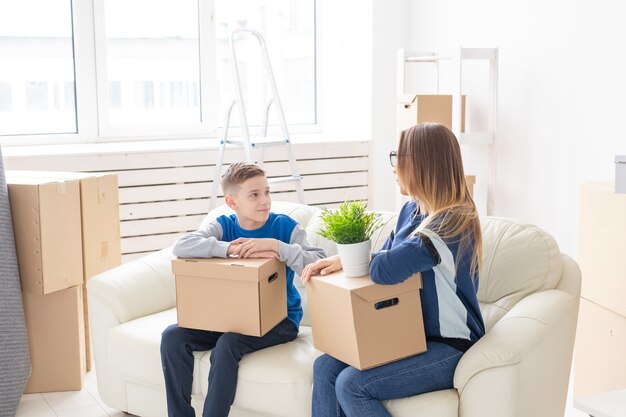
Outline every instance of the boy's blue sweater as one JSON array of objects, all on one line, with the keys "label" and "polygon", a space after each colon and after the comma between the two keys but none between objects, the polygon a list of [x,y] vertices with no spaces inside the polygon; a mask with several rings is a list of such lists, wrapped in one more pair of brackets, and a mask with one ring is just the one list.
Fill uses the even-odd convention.
[{"label": "boy's blue sweater", "polygon": [[[291,235],[298,222],[285,215],[270,212],[267,222],[260,228],[253,230],[244,229],[240,226],[236,215],[232,214],[228,216],[224,215],[220,216],[216,220],[221,226],[223,230],[222,241],[229,242],[241,237],[246,238],[273,238],[288,244],[290,243]],[[288,319],[298,327],[303,315],[301,303],[301,298],[293,283],[294,275],[294,271],[290,268],[286,266],[287,301]]]},{"label": "boy's blue sweater", "polygon": [[435,233],[429,230],[415,236],[409,236],[424,219],[425,215],[416,214],[419,206],[413,201],[405,204],[401,210],[395,230],[383,245],[380,251],[372,255],[370,266],[371,281],[381,284],[394,284],[402,282],[417,272],[422,274],[423,287],[420,292],[426,337],[431,340],[439,340],[465,350],[485,334],[485,329],[477,298],[478,284],[478,275],[472,276],[470,270],[472,250],[466,250],[461,259],[457,259],[459,246],[458,242],[445,242]]}]

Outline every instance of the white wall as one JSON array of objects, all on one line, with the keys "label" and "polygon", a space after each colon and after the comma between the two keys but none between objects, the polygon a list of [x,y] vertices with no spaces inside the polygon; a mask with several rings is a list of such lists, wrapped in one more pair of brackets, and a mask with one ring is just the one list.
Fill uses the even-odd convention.
[{"label": "white wall", "polygon": [[404,48],[407,40],[407,15],[408,1],[404,0],[385,1],[374,0],[372,30],[373,34],[372,51],[372,81],[371,105],[372,113],[371,126],[370,169],[370,193],[369,208],[379,210],[395,210],[395,177],[389,164],[388,153],[396,148],[398,137],[396,129],[396,49]]},{"label": "white wall", "polygon": [[372,0],[343,0],[341,1],[321,1],[319,7],[319,74],[318,78],[320,95],[319,118],[325,136],[367,140],[371,137],[372,45]]},{"label": "white wall", "polygon": [[[410,2],[407,9],[409,20],[407,48],[413,50],[443,50],[462,45],[468,47],[499,46],[499,108],[496,150],[497,172],[493,214],[519,218],[543,227],[556,237],[562,250],[575,256],[577,246],[578,204],[579,183],[590,180],[612,180],[614,171],[613,157],[617,153],[626,153],[626,139],[622,127],[626,109],[626,27],[623,23],[626,15],[626,3],[619,1],[567,1],[563,0],[514,2],[490,0],[456,1],[419,0]],[[384,189],[377,188],[374,193],[385,193]]]}]

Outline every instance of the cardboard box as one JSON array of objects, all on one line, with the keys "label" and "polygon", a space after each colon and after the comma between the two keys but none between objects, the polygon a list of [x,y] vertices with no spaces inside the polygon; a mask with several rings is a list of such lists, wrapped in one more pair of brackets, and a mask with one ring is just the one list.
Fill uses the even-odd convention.
[{"label": "cardboard box", "polygon": [[37,181],[35,180],[56,181],[78,180],[80,185],[80,198],[84,278],[85,282],[92,277],[111,268],[121,264],[120,224],[119,211],[119,199],[117,174],[108,174],[50,171],[12,171],[7,171],[7,176],[18,180]]},{"label": "cardboard box", "polygon": [[626,195],[613,193],[613,185],[609,182],[582,183],[581,188],[578,259],[583,278],[581,292],[581,296],[594,303],[626,317],[626,251]]},{"label": "cardboard box", "polygon": [[50,180],[31,178],[17,178],[7,175],[8,189],[22,291],[40,294],[47,294],[81,284],[83,280],[83,268],[79,182],[75,180]]},{"label": "cardboard box", "polygon": [[[428,122],[439,123],[452,130],[452,95],[415,95],[411,101],[401,103],[398,116],[399,120],[399,128],[403,130],[417,124]],[[466,96],[462,95],[462,99],[461,132],[465,132],[465,120]]]},{"label": "cardboard box", "polygon": [[360,370],[364,370],[426,351],[426,345],[419,290],[421,286],[421,275],[417,274],[402,283],[395,285],[379,285],[372,282],[369,277],[348,278],[340,271],[323,277],[315,276],[307,286],[307,294],[312,323],[314,347]]},{"label": "cardboard box", "polygon": [[475,183],[476,183],[476,176],[474,175],[465,175],[465,179],[469,190],[470,196],[474,196],[473,192]]},{"label": "cardboard box", "polygon": [[118,182],[117,175],[112,174],[104,175],[81,173],[62,173],[68,178],[75,178],[80,179],[81,198],[81,214],[83,245],[83,270],[84,282],[83,286],[84,302],[84,318],[85,330],[87,371],[91,371],[91,344],[88,311],[88,299],[86,283],[89,279],[98,274],[121,264],[121,245]]},{"label": "cardboard box", "polygon": [[[85,283],[94,276],[109,269],[121,264],[121,250],[118,183],[117,175],[52,171],[7,171],[7,175],[16,178],[35,178],[49,180],[78,180],[80,184],[80,193],[83,269],[83,279]],[[83,284],[84,313],[87,371],[91,371],[91,345],[88,312],[88,300],[86,286]]]},{"label": "cardboard box", "polygon": [[586,396],[619,389],[623,389],[626,385],[626,357],[626,317],[615,313],[582,297],[580,307],[574,357],[574,397]]},{"label": "cardboard box", "polygon": [[234,332],[254,336],[262,336],[287,317],[286,264],[275,259],[253,259],[213,258],[211,259],[176,259],[172,261],[172,268],[176,278],[176,291],[178,322],[179,326],[189,328],[225,332]]},{"label": "cardboard box", "polygon": [[83,312],[82,284],[49,294],[43,295],[23,292],[23,300],[32,372],[24,393],[76,390],[82,389],[82,383],[85,372],[85,344]]}]

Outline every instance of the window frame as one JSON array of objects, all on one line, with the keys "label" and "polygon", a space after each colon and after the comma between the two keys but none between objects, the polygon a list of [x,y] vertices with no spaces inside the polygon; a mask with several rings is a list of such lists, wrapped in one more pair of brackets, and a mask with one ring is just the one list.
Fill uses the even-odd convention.
[{"label": "window frame", "polygon": [[[215,44],[214,0],[198,0],[199,16],[199,35],[200,85],[201,121],[191,128],[181,132],[181,125],[151,129],[140,127],[121,127],[111,126],[106,117],[108,110],[108,88],[106,75],[106,60],[104,24],[104,0],[80,1],[70,0],[72,13],[74,57],[74,68],[76,115],[77,133],[49,133],[8,135],[0,136],[0,145],[5,146],[59,145],[140,141],[202,139],[218,140],[224,131],[220,126],[223,121],[222,115],[216,115],[217,99],[210,91],[215,91],[217,86],[214,49],[206,46]],[[315,124],[288,125],[290,134],[302,134],[319,133],[323,130],[320,118],[320,43],[319,32],[320,0],[314,0],[315,103]],[[234,127],[229,129],[229,136],[241,135],[241,128]],[[268,134],[280,134],[280,126],[269,126]]]}]

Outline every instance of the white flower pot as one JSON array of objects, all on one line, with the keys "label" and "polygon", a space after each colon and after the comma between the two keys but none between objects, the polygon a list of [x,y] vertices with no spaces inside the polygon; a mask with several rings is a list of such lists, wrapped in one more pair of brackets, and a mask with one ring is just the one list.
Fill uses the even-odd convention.
[{"label": "white flower pot", "polygon": [[369,273],[369,267],[371,247],[371,240],[366,241],[354,244],[337,244],[338,253],[343,267],[345,277],[358,277],[370,274]]}]

